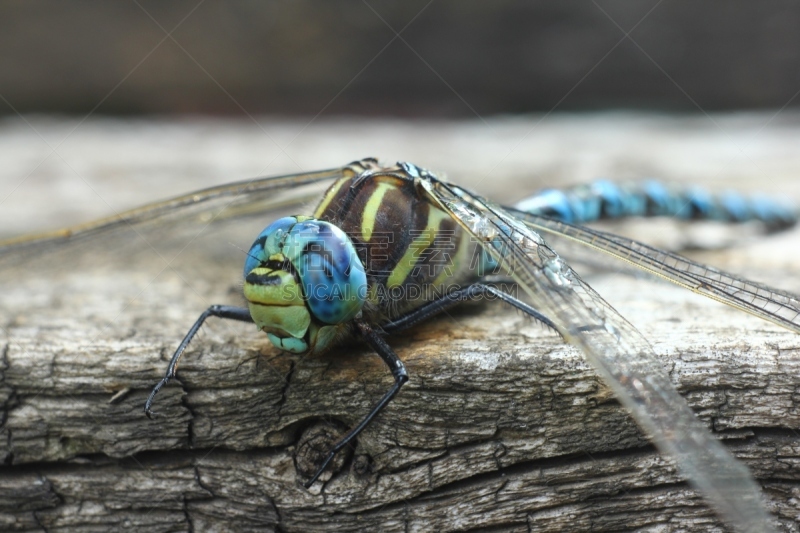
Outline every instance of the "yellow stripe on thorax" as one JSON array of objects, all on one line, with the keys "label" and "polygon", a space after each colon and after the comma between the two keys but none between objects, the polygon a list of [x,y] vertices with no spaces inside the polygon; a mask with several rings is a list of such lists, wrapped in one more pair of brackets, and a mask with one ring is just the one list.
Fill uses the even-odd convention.
[{"label": "yellow stripe on thorax", "polygon": [[449,216],[442,211],[432,207],[429,212],[427,223],[425,228],[414,240],[409,246],[403,256],[392,271],[387,280],[387,287],[390,288],[401,285],[408,275],[409,275],[424,251],[427,248],[433,243],[437,235],[441,221]]},{"label": "yellow stripe on thorax", "polygon": [[379,210],[382,206],[383,199],[386,193],[391,189],[397,189],[396,184],[391,182],[379,182],[375,190],[370,196],[365,206],[363,211],[361,227],[362,237],[365,242],[369,242],[375,225]]},{"label": "yellow stripe on thorax", "polygon": [[336,181],[328,190],[317,207],[314,213],[314,218],[320,218],[322,214],[329,206],[331,202],[341,188],[343,184],[351,181],[352,177],[344,177]]},{"label": "yellow stripe on thorax", "polygon": [[469,256],[472,251],[469,245],[471,243],[465,234],[458,242],[453,254],[449,259],[448,265],[441,271],[437,277],[431,284],[432,287],[441,287],[447,282],[450,277],[455,276],[460,269],[463,269],[468,262]]}]

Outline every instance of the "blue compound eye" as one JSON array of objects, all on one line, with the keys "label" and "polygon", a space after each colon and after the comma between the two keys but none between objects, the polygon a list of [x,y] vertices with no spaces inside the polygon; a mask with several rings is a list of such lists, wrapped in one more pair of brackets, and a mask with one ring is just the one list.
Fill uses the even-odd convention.
[{"label": "blue compound eye", "polygon": [[324,323],[337,324],[354,318],[362,309],[367,294],[367,281],[364,268],[349,237],[339,228],[329,223],[317,220],[307,220],[296,223],[290,230],[289,234],[283,243],[282,253],[289,259],[300,277],[307,305],[315,318]]},{"label": "blue compound eye", "polygon": [[244,277],[267,260],[270,256],[280,252],[283,242],[292,226],[298,223],[298,217],[291,216],[279,219],[268,226],[260,233],[249,250],[244,266]]}]

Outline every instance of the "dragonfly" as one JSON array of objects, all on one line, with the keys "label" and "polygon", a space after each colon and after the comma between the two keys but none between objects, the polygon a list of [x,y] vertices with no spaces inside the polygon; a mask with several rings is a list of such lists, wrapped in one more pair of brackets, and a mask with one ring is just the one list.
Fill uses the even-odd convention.
[{"label": "dragonfly", "polygon": [[[558,332],[568,342],[579,348],[662,454],[675,460],[683,476],[699,491],[724,522],[739,531],[770,531],[768,515],[761,505],[760,492],[745,466],[736,460],[699,421],[672,384],[646,339],[602,298],[547,244],[542,235],[561,237],[620,259],[686,288],[800,333],[800,299],[795,295],[758,284],[623,237],[582,226],[593,220],[631,216],[681,215],[685,218],[741,222],[758,219],[771,230],[781,230],[797,222],[794,210],[778,202],[729,194],[714,198],[700,191],[676,191],[654,182],[624,187],[603,181],[568,191],[548,190],[505,208],[409,162],[385,167],[369,157],[335,169],[252,180],[207,189],[64,230],[0,242],[0,258],[35,256],[43,251],[113,240],[121,231],[202,217],[225,207],[225,217],[249,216],[304,205],[310,195],[283,195],[316,184],[329,185],[312,216],[285,216],[266,226],[245,256],[243,291],[249,306],[212,305],[200,315],[175,350],[164,377],[154,388],[144,408],[151,417],[156,394],[175,377],[180,358],[205,321],[211,317],[255,323],[277,348],[293,353],[321,354],[348,338],[362,339],[387,365],[395,381],[363,419],[333,446],[304,486],[313,486],[339,451],[348,446],[389,403],[411,377],[390,344],[390,334],[409,328],[460,303],[489,297],[503,301]],[[505,278],[524,290],[525,300],[503,289]]]}]

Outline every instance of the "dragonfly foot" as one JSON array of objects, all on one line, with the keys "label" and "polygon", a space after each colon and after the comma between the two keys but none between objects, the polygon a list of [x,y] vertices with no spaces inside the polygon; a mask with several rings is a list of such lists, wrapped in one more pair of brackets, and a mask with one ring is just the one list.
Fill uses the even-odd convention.
[{"label": "dragonfly foot", "polygon": [[301,475],[305,477],[311,475],[310,479],[302,484],[306,489],[310,488],[328,468],[333,463],[331,470],[335,473],[342,469],[350,457],[352,448],[336,446],[346,427],[341,424],[326,422],[320,422],[307,429],[300,438],[295,459],[297,469]]}]

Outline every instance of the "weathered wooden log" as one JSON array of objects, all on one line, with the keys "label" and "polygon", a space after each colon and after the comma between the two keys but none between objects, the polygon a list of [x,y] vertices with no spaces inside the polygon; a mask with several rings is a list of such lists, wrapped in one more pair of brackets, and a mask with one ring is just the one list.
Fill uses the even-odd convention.
[{"label": "weathered wooden log", "polygon": [[[347,428],[358,422],[392,381],[383,363],[362,345],[346,346],[322,357],[299,357],[277,352],[252,326],[210,320],[184,357],[176,380],[158,394],[153,422],[143,415],[143,403],[185,330],[210,303],[238,303],[241,254],[227,242],[245,249],[255,233],[235,237],[219,232],[182,247],[118,243],[106,254],[81,248],[82,257],[57,256],[0,271],[3,424],[0,442],[0,528],[4,531],[104,531],[109,530],[192,531],[450,531],[486,528],[505,531],[626,530],[703,531],[724,530],[702,499],[682,481],[671,462],[661,458],[576,349],[563,344],[559,336],[498,303],[465,306],[389,340],[409,369],[411,381],[316,486],[303,489],[312,462]],[[609,269],[584,269],[577,270],[651,341],[677,387],[695,411],[752,471],[781,530],[798,531],[800,339],[794,334],[659,281]],[[744,243],[742,248],[702,254],[700,259],[797,292],[800,260],[797,231]]]}]

